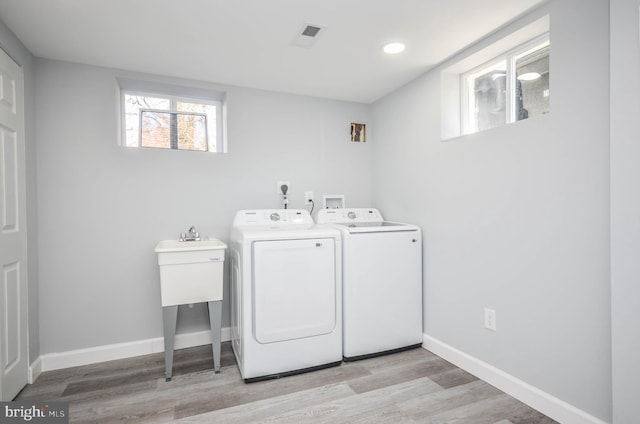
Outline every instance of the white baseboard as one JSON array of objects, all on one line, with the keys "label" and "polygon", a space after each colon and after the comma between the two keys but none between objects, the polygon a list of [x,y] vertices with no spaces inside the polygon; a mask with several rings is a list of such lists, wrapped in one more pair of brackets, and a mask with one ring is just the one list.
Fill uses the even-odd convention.
[{"label": "white baseboard", "polygon": [[[33,383],[38,375],[42,372],[78,366],[154,353],[164,352],[164,337],[100,346],[57,353],[44,354],[37,358],[31,365],[29,369],[29,382]],[[212,342],[211,331],[203,331],[181,334],[177,334],[175,340],[175,349],[180,349],[208,344]],[[222,329],[222,341],[227,341],[231,339],[231,332],[229,327]]]},{"label": "white baseboard", "polygon": [[423,334],[423,347],[446,360],[496,387],[506,393],[557,421],[563,424],[606,424],[605,422],[509,374],[497,368],[430,336]]},{"label": "white baseboard", "polygon": [[28,384],[33,384],[33,383],[38,377],[41,374],[42,370],[42,366],[41,357],[39,357],[29,366],[28,373]]}]

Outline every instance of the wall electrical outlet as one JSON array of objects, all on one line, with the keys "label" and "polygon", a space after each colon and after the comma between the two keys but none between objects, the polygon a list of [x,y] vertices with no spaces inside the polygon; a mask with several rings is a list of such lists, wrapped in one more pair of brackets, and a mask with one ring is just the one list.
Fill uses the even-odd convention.
[{"label": "wall electrical outlet", "polygon": [[304,193],[305,199],[305,204],[308,204],[313,202],[314,198],[314,193],[311,191],[307,191]]},{"label": "wall electrical outlet", "polygon": [[289,195],[291,190],[291,187],[289,181],[277,181],[277,193],[281,195],[283,194],[281,186],[286,185],[287,187],[287,195]]},{"label": "wall electrical outlet", "polygon": [[484,322],[485,328],[490,329],[488,330],[496,331],[496,311],[488,308],[484,308]]}]

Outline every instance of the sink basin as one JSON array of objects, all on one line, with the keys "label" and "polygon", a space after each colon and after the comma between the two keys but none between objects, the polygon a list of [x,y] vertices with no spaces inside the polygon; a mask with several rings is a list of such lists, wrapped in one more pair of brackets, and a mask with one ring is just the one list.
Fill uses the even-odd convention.
[{"label": "sink basin", "polygon": [[220,301],[223,297],[223,266],[226,244],[216,238],[182,242],[177,240],[167,240],[161,241],[156,245],[155,252],[157,253],[160,270],[161,296],[162,307],[203,302]]},{"label": "sink basin", "polygon": [[163,240],[156,245],[155,252],[158,253],[190,251],[226,249],[226,244],[219,240],[214,238],[203,238],[203,239],[196,241]]}]

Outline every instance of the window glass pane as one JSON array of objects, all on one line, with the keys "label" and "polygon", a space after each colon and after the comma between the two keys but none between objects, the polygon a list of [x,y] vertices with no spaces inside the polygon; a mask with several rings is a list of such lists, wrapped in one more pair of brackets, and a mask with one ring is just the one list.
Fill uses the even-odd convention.
[{"label": "window glass pane", "polygon": [[471,131],[480,131],[506,124],[507,109],[506,111],[506,60],[480,71],[470,76],[471,92],[472,122]]},{"label": "window glass pane", "polygon": [[141,117],[142,128],[141,135],[141,147],[147,147],[203,151],[207,151],[207,128],[206,115],[202,114],[184,114],[159,111],[141,110]]},{"label": "window glass pane", "polygon": [[177,111],[182,112],[194,112],[199,113],[203,112],[203,104],[194,103],[178,101],[176,103]]},{"label": "window glass pane", "polygon": [[186,112],[201,113],[206,115],[206,121],[207,137],[210,151],[216,151],[217,127],[216,117],[217,111],[215,105],[194,103],[178,101],[176,106],[178,112]]},{"label": "window glass pane", "polygon": [[207,126],[206,115],[202,114],[177,114],[177,122],[178,130],[177,134],[178,138],[178,148],[181,149],[188,150],[207,151],[207,139],[206,128]]},{"label": "window glass pane", "polygon": [[516,58],[515,62],[516,72],[516,110],[515,119],[519,120],[542,115],[549,112],[550,99],[549,92],[549,47],[538,47],[532,51],[526,52]]},{"label": "window glass pane", "polygon": [[141,111],[141,119],[142,131],[140,132],[141,144],[142,147],[166,148],[171,148],[171,113],[166,112],[146,111]]},{"label": "window glass pane", "polygon": [[124,107],[125,105],[125,146],[138,146],[138,140],[140,117],[140,110],[143,109],[170,110],[170,103],[169,99],[145,96],[128,94],[125,94]]}]

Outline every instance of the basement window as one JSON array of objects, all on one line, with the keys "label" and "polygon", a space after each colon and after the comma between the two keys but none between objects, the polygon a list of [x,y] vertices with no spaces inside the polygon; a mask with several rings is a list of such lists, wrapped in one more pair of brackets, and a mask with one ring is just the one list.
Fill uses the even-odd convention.
[{"label": "basement window", "polygon": [[199,100],[139,92],[122,91],[122,109],[124,116],[124,146],[215,152],[218,151],[218,147],[221,107],[220,102]]},{"label": "basement window", "polygon": [[485,130],[531,117],[549,113],[549,40],[547,35],[515,49],[462,75],[462,101],[463,135]]},{"label": "basement window", "polygon": [[545,15],[498,39],[494,36],[480,41],[441,71],[441,139],[446,140],[487,130],[530,118],[544,115],[550,113],[550,56],[549,15]]}]

